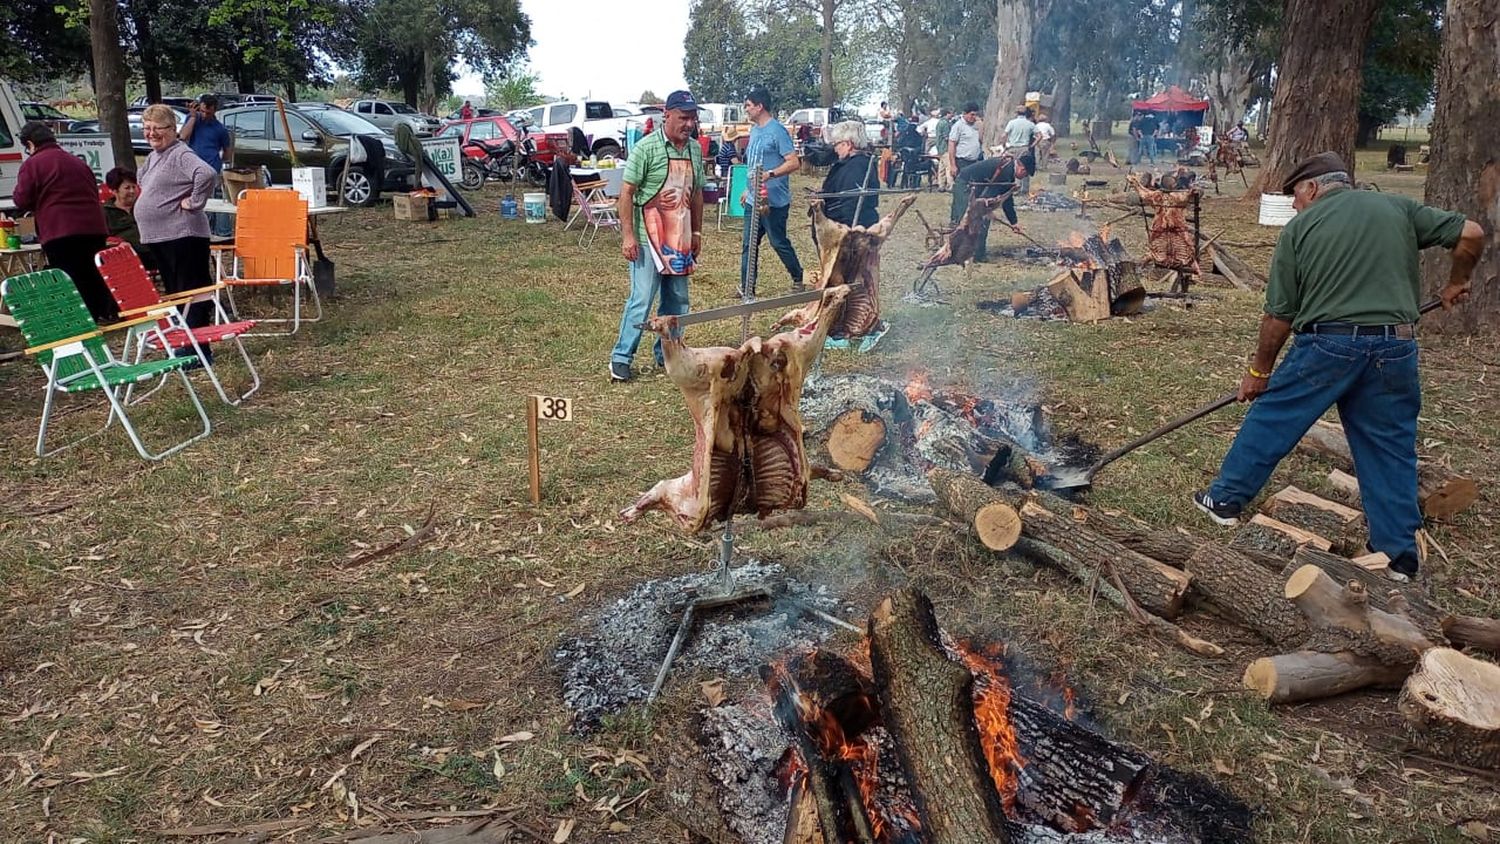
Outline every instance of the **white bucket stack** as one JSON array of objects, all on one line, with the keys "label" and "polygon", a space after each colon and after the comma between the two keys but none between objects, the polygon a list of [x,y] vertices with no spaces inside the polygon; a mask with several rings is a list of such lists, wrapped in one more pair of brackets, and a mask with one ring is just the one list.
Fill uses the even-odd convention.
[{"label": "white bucket stack", "polygon": [[1293,206],[1294,197],[1277,194],[1263,194],[1261,196],[1259,215],[1259,224],[1267,226],[1285,226],[1297,213]]}]

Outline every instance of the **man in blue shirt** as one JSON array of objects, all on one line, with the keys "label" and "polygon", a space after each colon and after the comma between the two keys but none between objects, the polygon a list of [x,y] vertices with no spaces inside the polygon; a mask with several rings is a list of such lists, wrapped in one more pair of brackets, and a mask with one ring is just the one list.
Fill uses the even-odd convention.
[{"label": "man in blue shirt", "polygon": [[[769,233],[772,246],[790,275],[792,293],[804,290],[802,267],[786,233],[791,197],[789,175],[800,168],[800,161],[791,137],[785,127],[774,118],[774,106],[765,88],[757,86],[746,96],[745,107],[752,124],[744,160],[751,170],[758,165],[763,168],[763,192],[768,201],[769,208],[761,214],[755,236],[757,241]],[[747,210],[742,243],[741,293],[746,295],[749,276],[749,258],[751,238],[750,214]],[[755,198],[747,196],[748,190],[737,199],[746,209]]]},{"label": "man in blue shirt", "polygon": [[[192,112],[179,131],[179,138],[187,143],[194,153],[217,173],[221,173],[225,165],[232,165],[233,153],[233,135],[216,117],[219,101],[214,94],[203,94],[193,108]],[[233,220],[229,214],[209,214],[213,235],[223,237],[233,235]],[[222,181],[215,191],[215,197],[223,197]]]}]

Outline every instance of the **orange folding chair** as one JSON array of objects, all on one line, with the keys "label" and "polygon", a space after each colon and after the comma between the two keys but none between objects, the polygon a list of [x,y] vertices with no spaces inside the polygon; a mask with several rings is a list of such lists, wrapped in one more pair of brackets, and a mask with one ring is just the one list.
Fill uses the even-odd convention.
[{"label": "orange folding chair", "polygon": [[[297,192],[286,190],[248,190],[242,192],[238,201],[233,258],[225,268],[225,251],[217,252],[218,279],[225,285],[231,308],[238,320],[240,312],[233,293],[236,287],[292,287],[293,301],[291,317],[257,317],[255,323],[289,324],[289,330],[257,332],[247,336],[286,336],[295,334],[304,322],[318,322],[322,315],[321,302],[313,281],[307,241],[308,221],[307,204]],[[305,317],[302,311],[304,290],[310,298],[316,316]]]}]

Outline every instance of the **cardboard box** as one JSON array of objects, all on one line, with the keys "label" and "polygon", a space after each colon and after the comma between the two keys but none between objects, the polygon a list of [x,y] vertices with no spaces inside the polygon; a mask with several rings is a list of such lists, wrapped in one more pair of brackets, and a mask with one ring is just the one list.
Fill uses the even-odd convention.
[{"label": "cardboard box", "polygon": [[309,209],[326,207],[327,203],[327,186],[324,168],[319,167],[293,168],[292,173],[292,186],[308,203]]},{"label": "cardboard box", "polygon": [[396,193],[392,197],[395,219],[402,220],[427,222],[428,218],[428,204],[431,200],[428,194],[422,193]]},{"label": "cardboard box", "polygon": [[247,173],[231,169],[224,170],[222,175],[225,183],[225,194],[228,201],[232,204],[237,204],[238,198],[241,191],[265,188],[261,180],[261,173],[260,169],[246,168]]}]

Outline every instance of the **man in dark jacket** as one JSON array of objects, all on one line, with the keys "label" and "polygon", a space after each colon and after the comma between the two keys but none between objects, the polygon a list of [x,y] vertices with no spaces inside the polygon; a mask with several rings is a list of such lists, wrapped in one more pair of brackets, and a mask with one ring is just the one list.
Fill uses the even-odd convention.
[{"label": "man in dark jacket", "polygon": [[[1035,160],[1032,152],[1026,151],[1019,158],[1007,153],[970,164],[960,170],[953,189],[953,211],[955,220],[959,219],[971,198],[992,198],[1005,196],[999,207],[1012,229],[1017,233],[1021,232],[1012,197],[1018,188],[1018,182],[1034,171]],[[991,216],[986,214],[982,223],[974,258],[977,263],[987,261],[987,240]]]},{"label": "man in dark jacket", "polygon": [[[822,194],[876,190],[880,187],[878,173],[870,164],[872,159],[863,123],[851,120],[830,125],[824,132],[824,140],[830,144],[839,158],[831,167],[821,187]],[[824,197],[824,213],[830,219],[848,226],[872,226],[879,220],[878,195],[863,196],[863,203],[858,195],[846,197]],[[857,221],[854,216],[857,207],[859,212]]]},{"label": "man in dark jacket", "polygon": [[94,255],[106,246],[107,229],[93,173],[82,160],[58,146],[52,129],[40,122],[29,122],[23,126],[18,136],[29,156],[19,169],[13,199],[18,209],[35,213],[38,236],[50,266],[63,271],[73,280],[96,322],[114,322],[118,317],[118,307],[94,264]]}]

